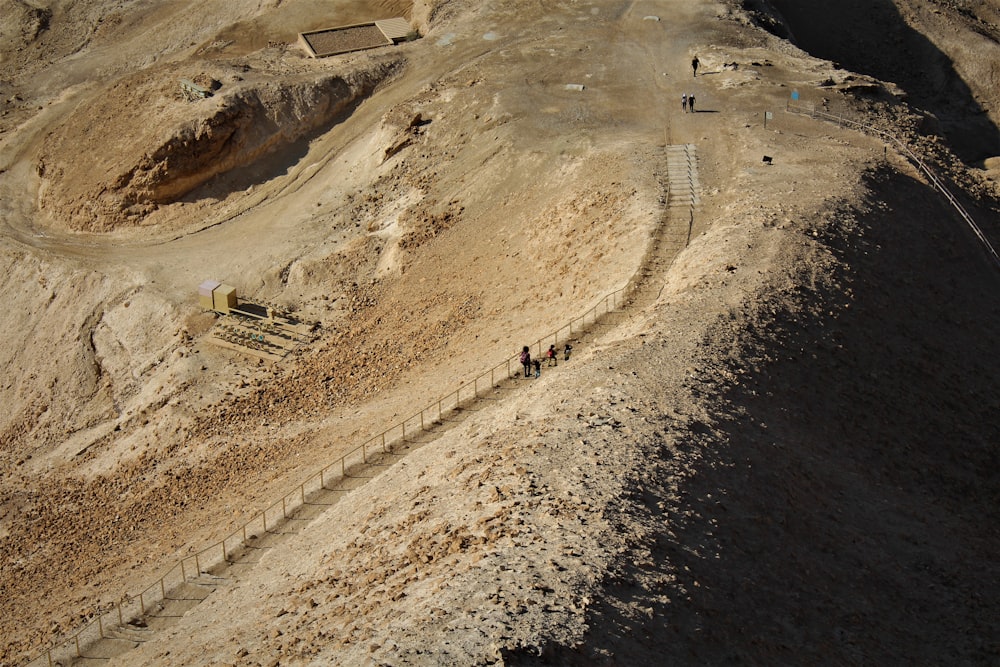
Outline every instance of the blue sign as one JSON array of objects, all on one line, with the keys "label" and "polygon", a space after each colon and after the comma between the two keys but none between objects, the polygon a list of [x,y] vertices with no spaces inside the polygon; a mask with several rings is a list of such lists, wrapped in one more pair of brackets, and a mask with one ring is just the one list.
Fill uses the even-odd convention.
[{"label": "blue sign", "polygon": [[799,93],[797,90],[793,90],[791,94],[791,98],[794,102],[799,100]]}]

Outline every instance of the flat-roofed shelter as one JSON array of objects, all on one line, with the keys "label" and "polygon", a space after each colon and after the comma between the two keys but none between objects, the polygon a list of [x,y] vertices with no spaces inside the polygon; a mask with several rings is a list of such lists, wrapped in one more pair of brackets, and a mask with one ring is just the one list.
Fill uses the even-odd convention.
[{"label": "flat-roofed shelter", "polygon": [[365,23],[299,33],[298,42],[311,57],[325,57],[355,51],[391,45],[407,39],[414,33],[409,22],[404,18],[392,18]]}]

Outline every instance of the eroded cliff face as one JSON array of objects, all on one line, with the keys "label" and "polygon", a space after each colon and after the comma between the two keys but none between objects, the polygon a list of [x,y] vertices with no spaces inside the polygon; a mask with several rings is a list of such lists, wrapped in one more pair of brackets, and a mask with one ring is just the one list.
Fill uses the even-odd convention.
[{"label": "eroded cliff face", "polygon": [[217,175],[245,166],[329,126],[399,68],[399,60],[388,60],[346,73],[316,72],[278,78],[238,68],[212,68],[197,79],[215,82],[216,93],[204,99],[186,99],[179,80],[186,77],[184,67],[161,68],[154,72],[146,71],[121,81],[89,103],[83,104],[44,140],[37,163],[42,182],[40,207],[47,216],[74,230],[103,232],[126,226],[142,225],[150,212],[183,199]]}]

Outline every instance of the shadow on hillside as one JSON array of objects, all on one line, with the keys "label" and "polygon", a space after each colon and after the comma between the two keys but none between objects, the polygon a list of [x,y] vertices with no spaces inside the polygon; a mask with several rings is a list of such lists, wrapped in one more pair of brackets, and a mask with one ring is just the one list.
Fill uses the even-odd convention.
[{"label": "shadow on hillside", "polygon": [[[203,199],[223,199],[232,194],[257,187],[277,178],[287,176],[302,159],[306,157],[313,141],[327,133],[335,126],[346,121],[367,98],[367,95],[361,95],[328,121],[322,124],[297,140],[289,142],[259,157],[249,164],[231,169],[215,176],[205,183],[178,200],[187,203],[196,202]],[[275,125],[272,131],[277,132],[281,129]]]},{"label": "shadow on hillside", "polygon": [[923,35],[910,27],[899,13],[892,0],[771,0],[791,29],[794,42],[812,55],[833,61],[850,70],[895,83],[905,90],[912,105],[930,112],[939,119],[942,131],[959,157],[969,164],[1000,154],[1000,133],[954,67],[949,57]]},{"label": "shadow on hillside", "polygon": [[[831,213],[834,223],[812,230],[840,263],[837,273],[813,286],[804,278],[789,292],[763,295],[709,335],[709,349],[740,349],[735,361],[707,358],[698,376],[711,379],[692,388],[715,406],[716,422],[679,428],[665,419],[661,443],[641,443],[655,472],[637,481],[623,514],[638,515],[650,531],[605,584],[605,600],[590,611],[590,634],[579,648],[545,646],[542,656],[512,655],[508,665],[561,664],[996,664],[996,629],[989,619],[1000,617],[1000,477],[1000,424],[996,397],[1000,395],[1000,310],[995,299],[1000,277],[950,211],[923,186],[901,175],[883,175],[874,188],[892,198],[887,208]],[[738,377],[740,382],[722,386],[721,377]]]}]

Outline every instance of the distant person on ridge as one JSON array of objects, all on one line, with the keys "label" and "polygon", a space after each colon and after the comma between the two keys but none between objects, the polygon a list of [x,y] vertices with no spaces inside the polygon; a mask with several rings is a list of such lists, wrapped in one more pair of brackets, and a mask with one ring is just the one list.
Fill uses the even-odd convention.
[{"label": "distant person on ridge", "polygon": [[689,94],[688,97],[688,103],[691,113],[695,113],[695,98],[694,94]]},{"label": "distant person on ridge", "polygon": [[573,348],[572,347],[569,343],[566,343],[564,350],[564,360],[567,361],[570,359],[571,352]]},{"label": "distant person on ridge", "polygon": [[534,378],[540,378],[540,374],[541,362],[539,359],[534,359],[532,362],[534,366]]},{"label": "distant person on ridge", "polygon": [[557,354],[554,343],[549,348],[546,354],[547,362],[547,366],[557,366]]},{"label": "distant person on ridge", "polygon": [[691,64],[693,71],[693,77],[696,77],[699,64],[699,60],[697,56],[695,56],[692,60]]},{"label": "distant person on ridge", "polygon": [[523,366],[524,373],[524,377],[530,377],[531,373],[531,368],[532,362],[529,347],[524,345],[522,352],[520,354],[520,362]]},{"label": "distant person on ridge", "polygon": [[687,94],[682,94],[682,111],[686,113],[688,110],[688,101]]}]

